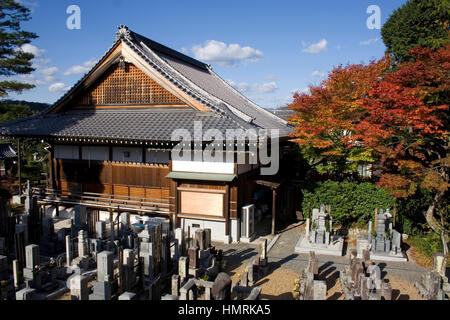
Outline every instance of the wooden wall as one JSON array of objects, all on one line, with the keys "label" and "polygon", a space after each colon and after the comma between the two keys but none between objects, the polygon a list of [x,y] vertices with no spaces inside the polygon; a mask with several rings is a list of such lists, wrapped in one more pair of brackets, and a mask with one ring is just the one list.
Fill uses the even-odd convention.
[{"label": "wooden wall", "polygon": [[54,163],[56,186],[59,190],[76,193],[86,192],[125,196],[126,197],[135,197],[155,199],[169,199],[169,192],[170,180],[164,177],[169,173],[169,167],[164,165],[158,165],[123,163],[93,161],[65,160],[55,159]]}]

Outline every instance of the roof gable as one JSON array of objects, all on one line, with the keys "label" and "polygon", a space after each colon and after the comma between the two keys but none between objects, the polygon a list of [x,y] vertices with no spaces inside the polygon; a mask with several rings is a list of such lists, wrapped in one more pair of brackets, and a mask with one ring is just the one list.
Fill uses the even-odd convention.
[{"label": "roof gable", "polygon": [[113,65],[87,90],[80,95],[75,101],[75,106],[80,107],[113,106],[166,107],[175,106],[179,107],[188,105],[185,102],[168,91],[134,65],[129,63],[122,62]]}]

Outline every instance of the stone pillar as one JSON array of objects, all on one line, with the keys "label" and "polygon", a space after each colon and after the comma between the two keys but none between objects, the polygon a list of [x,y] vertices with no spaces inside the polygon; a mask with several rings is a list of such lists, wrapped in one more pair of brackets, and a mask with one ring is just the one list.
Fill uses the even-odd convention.
[{"label": "stone pillar", "polygon": [[25,248],[26,260],[26,268],[32,269],[36,266],[40,264],[40,259],[39,246],[37,245],[30,245]]},{"label": "stone pillar", "polygon": [[310,234],[310,218],[307,218],[306,222],[305,231],[305,237],[309,242],[310,238],[309,240]]},{"label": "stone pillar", "polygon": [[87,211],[86,207],[81,205],[78,205],[74,207],[74,224],[76,229],[82,229],[86,228],[87,220]]},{"label": "stone pillar", "polygon": [[385,300],[392,300],[392,288],[390,283],[388,282],[383,282],[381,290],[381,295],[384,299]]},{"label": "stone pillar", "polygon": [[171,294],[178,297],[180,294],[180,275],[173,275],[171,281]]},{"label": "stone pillar", "polygon": [[189,265],[189,258],[187,257],[180,257],[178,263],[178,273],[180,277],[180,284],[181,284],[187,279],[189,272],[188,273]]},{"label": "stone pillar", "polygon": [[260,251],[260,256],[262,260],[265,260],[267,257],[267,239],[263,239],[261,244],[260,247],[261,253]]},{"label": "stone pillar", "polygon": [[[204,229],[205,235],[205,246],[206,248],[204,249],[209,249],[211,244],[211,229]],[[240,235],[239,233],[237,240],[239,240]]]},{"label": "stone pillar", "polygon": [[135,254],[134,250],[130,249],[124,249],[123,252],[123,264],[132,267],[134,267]]},{"label": "stone pillar", "polygon": [[114,222],[112,221],[109,222],[110,228],[110,241],[114,242],[115,238]]},{"label": "stone pillar", "polygon": [[71,238],[68,234],[65,238],[66,246],[66,261],[68,268],[71,264],[72,258],[73,257],[72,248]]},{"label": "stone pillar", "polygon": [[89,278],[81,275],[76,275],[70,279],[71,300],[88,300],[89,298],[89,293],[88,286]]},{"label": "stone pillar", "polygon": [[130,214],[126,212],[122,212],[124,213],[121,213],[119,218],[120,226],[120,230],[119,230],[121,235],[125,234],[128,230],[130,226]]},{"label": "stone pillar", "polygon": [[13,268],[14,286],[15,288],[19,288],[20,285],[23,281],[21,274],[20,265],[18,260],[14,260],[13,263]]},{"label": "stone pillar", "polygon": [[113,256],[112,252],[107,251],[103,251],[97,255],[97,277],[98,281],[103,281],[107,282],[112,280],[113,274]]},{"label": "stone pillar", "polygon": [[87,237],[87,232],[83,230],[81,230],[80,232],[79,230],[78,241],[78,257],[81,257],[88,256],[89,252],[88,254]]},{"label": "stone pillar", "polygon": [[193,248],[189,248],[188,250],[189,262],[189,268],[193,269],[197,269],[198,267],[198,256],[199,248],[197,247]]},{"label": "stone pillar", "polygon": [[96,230],[96,238],[99,239],[104,239],[105,236],[106,226],[104,221],[97,221],[95,226]]},{"label": "stone pillar", "polygon": [[205,250],[206,244],[206,240],[205,242],[206,235],[204,230],[202,229],[200,229],[195,231],[195,246],[199,247],[199,250]]}]

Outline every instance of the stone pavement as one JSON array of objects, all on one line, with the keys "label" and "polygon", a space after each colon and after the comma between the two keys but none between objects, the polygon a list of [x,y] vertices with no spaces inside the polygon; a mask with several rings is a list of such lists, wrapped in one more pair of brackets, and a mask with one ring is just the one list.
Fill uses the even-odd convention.
[{"label": "stone pavement", "polygon": [[[308,259],[308,254],[298,254],[293,251],[300,236],[302,228],[301,226],[297,226],[283,232],[278,240],[268,254],[269,260],[272,263],[274,268],[283,267],[299,273],[307,267]],[[400,279],[413,283],[419,279],[422,272],[427,270],[417,265],[414,261],[402,262],[390,262],[376,261],[382,272],[382,277],[388,274]],[[341,271],[347,265],[349,260],[347,256],[339,257],[317,255],[319,266],[319,272],[329,274],[337,271]],[[348,252],[346,246],[344,246],[344,255]]]}]

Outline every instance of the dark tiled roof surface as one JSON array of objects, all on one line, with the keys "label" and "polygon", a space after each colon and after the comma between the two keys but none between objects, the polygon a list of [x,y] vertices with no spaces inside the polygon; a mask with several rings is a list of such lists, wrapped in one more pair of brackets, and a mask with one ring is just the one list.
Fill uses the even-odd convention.
[{"label": "dark tiled roof surface", "polygon": [[184,61],[163,54],[159,54],[166,62],[180,73],[205,91],[235,108],[254,119],[253,123],[262,128],[269,129],[280,129],[282,135],[290,134],[290,129],[281,121],[271,113],[256,105],[239,93],[210,69],[200,69]]},{"label": "dark tiled roof surface", "polygon": [[10,143],[6,143],[4,144],[0,144],[0,159],[16,158],[17,156],[17,154],[12,144]]},{"label": "dark tiled roof surface", "polygon": [[157,110],[144,109],[146,110],[129,110],[73,111],[56,114],[50,114],[17,121],[10,123],[5,127],[1,128],[1,135],[47,136],[58,137],[91,138],[117,139],[138,140],[150,140],[171,141],[172,132],[176,129],[188,129],[192,136],[194,132],[194,121],[202,121],[203,132],[209,129],[216,129],[224,133],[226,129],[236,128],[236,124],[229,119],[221,117],[211,112],[203,113],[192,110],[171,109]]}]

